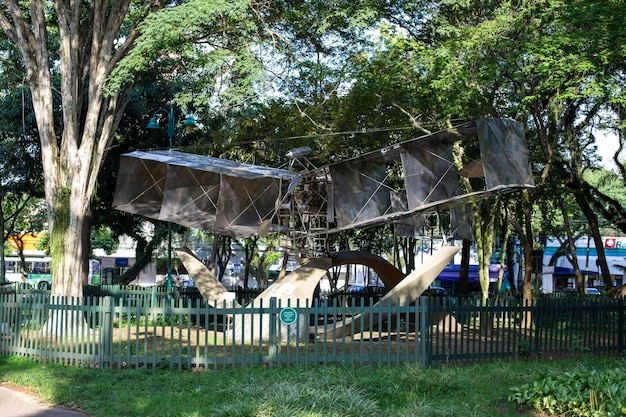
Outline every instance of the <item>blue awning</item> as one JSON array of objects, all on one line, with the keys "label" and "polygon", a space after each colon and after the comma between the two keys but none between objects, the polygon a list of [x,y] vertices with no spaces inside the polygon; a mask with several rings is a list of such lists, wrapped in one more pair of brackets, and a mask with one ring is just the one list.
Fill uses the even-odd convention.
[{"label": "blue awning", "polygon": [[[441,281],[459,281],[460,264],[450,264],[445,267],[443,271],[439,274],[437,279]],[[478,269],[478,265],[474,264],[469,265],[468,280],[470,282],[479,282]],[[500,264],[490,264],[489,269],[490,281],[493,282],[497,281]]]},{"label": "blue awning", "polygon": [[[574,269],[572,268],[557,266],[555,266],[553,275],[558,276],[574,276]],[[600,273],[596,271],[582,270],[581,271],[582,275],[597,275]]]}]

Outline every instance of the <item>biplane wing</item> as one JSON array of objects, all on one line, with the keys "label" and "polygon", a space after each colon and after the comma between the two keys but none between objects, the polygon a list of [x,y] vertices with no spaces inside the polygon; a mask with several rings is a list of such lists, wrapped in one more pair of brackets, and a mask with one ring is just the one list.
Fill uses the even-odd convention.
[{"label": "biplane wing", "polygon": [[[397,144],[330,165],[301,172],[239,163],[228,160],[172,151],[137,151],[122,155],[113,207],[117,209],[229,236],[244,237],[259,234],[272,222],[274,231],[289,226],[298,246],[314,252],[311,236],[390,222],[409,223],[420,213],[462,206],[490,195],[534,186],[523,125],[515,121],[502,119],[480,119],[445,130]],[[454,154],[453,148],[460,141],[464,150],[463,155]],[[466,187],[469,180],[471,188]]]},{"label": "biplane wing", "polygon": [[244,237],[256,234],[261,223],[273,217],[276,205],[284,196],[284,190],[299,179],[298,173],[285,170],[240,163],[229,160],[166,150],[151,151],[136,151],[122,155],[113,205],[116,209],[160,220],[176,223],[192,228],[213,231],[227,236]]}]

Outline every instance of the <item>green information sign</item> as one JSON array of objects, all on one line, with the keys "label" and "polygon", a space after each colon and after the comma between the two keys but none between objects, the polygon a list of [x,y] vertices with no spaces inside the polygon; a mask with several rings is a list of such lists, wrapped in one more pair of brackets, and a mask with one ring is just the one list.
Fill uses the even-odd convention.
[{"label": "green information sign", "polygon": [[282,308],[279,314],[279,318],[282,324],[289,326],[295,324],[297,320],[298,316],[296,310],[290,307]]}]

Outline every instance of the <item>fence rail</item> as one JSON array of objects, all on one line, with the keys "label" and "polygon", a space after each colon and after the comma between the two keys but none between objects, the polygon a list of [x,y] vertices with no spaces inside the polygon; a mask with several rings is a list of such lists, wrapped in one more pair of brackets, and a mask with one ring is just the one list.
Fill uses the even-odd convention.
[{"label": "fence rail", "polygon": [[504,358],[525,358],[537,355],[569,355],[587,352],[611,355],[624,354],[624,299],[540,299],[529,305],[517,299],[498,299],[483,307],[468,299],[431,299],[423,297],[401,307],[391,303],[383,305],[363,302],[358,306],[331,305],[316,302],[312,305],[282,305],[274,300],[267,305],[235,307],[224,304],[213,308],[205,302],[137,294],[120,297],[112,295],[67,299],[40,293],[0,294],[0,354],[26,356],[37,360],[91,367],[176,367],[186,369],[218,369],[230,367],[324,365],[343,363],[358,365],[374,364],[384,366],[410,362],[428,366],[449,362],[464,363]]}]

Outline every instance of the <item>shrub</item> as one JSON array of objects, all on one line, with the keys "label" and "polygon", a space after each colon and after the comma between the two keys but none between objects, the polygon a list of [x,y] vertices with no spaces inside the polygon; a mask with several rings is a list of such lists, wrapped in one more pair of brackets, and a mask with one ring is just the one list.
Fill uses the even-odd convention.
[{"label": "shrub", "polygon": [[590,417],[626,415],[626,368],[621,366],[615,369],[607,370],[598,370],[594,369],[577,372],[568,372],[558,375],[544,375],[537,381],[512,388],[512,393],[509,397],[509,401],[530,407],[535,410],[556,415]]}]

